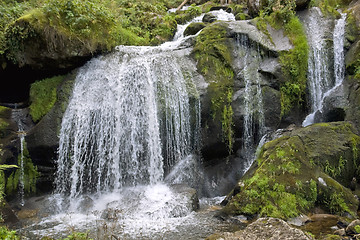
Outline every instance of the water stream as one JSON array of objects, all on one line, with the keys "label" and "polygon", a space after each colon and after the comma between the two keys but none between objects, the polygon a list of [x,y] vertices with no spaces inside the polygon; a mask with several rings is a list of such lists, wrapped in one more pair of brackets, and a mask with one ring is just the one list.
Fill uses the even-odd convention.
[{"label": "water stream", "polygon": [[13,109],[12,112],[12,119],[17,123],[18,129],[17,135],[18,135],[20,142],[20,150],[18,158],[19,175],[18,192],[19,198],[19,202],[20,206],[24,206],[25,202],[25,196],[24,169],[24,157],[25,137],[26,136],[25,127],[23,121],[25,119],[25,115],[28,114],[23,110],[25,109]]},{"label": "water stream", "polygon": [[[329,52],[330,47],[326,38],[326,31],[329,20],[318,16],[323,16],[318,8],[314,8],[313,13],[305,26],[306,26],[310,49],[308,61],[308,85],[310,97],[309,99],[311,106],[311,112],[305,119],[302,125],[307,126],[316,122],[316,114],[322,114],[324,99],[328,96],[338,87],[341,85],[345,75],[344,56],[344,39],[346,19],[346,14],[342,13],[341,18],[335,21],[335,26],[333,30],[333,37],[332,42],[333,52]],[[334,65],[328,64],[334,61]]]},{"label": "water stream", "polygon": [[[182,33],[185,28],[180,26],[174,41],[157,47],[118,46],[114,52],[91,60],[78,71],[72,96],[63,118],[60,134],[59,156],[57,161],[56,184],[55,194],[30,201],[29,205],[43,206],[39,213],[44,217],[40,223],[31,224],[21,231],[30,238],[41,236],[64,236],[69,233],[69,228],[79,231],[89,231],[90,236],[97,239],[109,239],[113,236],[120,239],[181,239],[185,233],[187,239],[195,239],[204,238],[216,230],[229,228],[231,224],[225,223],[213,217],[214,212],[209,210],[208,205],[220,200],[200,201],[201,211],[194,212],[198,204],[196,193],[193,188],[201,184],[202,174],[199,155],[200,137],[200,98],[193,80],[203,77],[197,73],[195,62],[190,58],[191,48],[187,48],[186,41],[192,36],[184,38]],[[221,10],[215,12],[219,19],[232,20],[234,16]]]},{"label": "water stream", "polygon": [[243,130],[244,128],[243,137],[243,142],[242,155],[245,160],[243,168],[244,173],[249,169],[255,158],[255,152],[258,142],[266,132],[265,125],[265,120],[263,106],[263,102],[260,76],[258,70],[262,59],[260,55],[259,45],[250,42],[249,38],[245,35],[238,35],[237,40],[238,54],[241,56],[243,69],[241,74],[242,74],[244,82],[244,113]]}]

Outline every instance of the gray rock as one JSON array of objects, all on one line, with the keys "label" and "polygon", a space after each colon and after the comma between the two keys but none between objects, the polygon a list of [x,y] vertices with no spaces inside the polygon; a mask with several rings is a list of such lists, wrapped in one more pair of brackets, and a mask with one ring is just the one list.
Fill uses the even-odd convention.
[{"label": "gray rock", "polygon": [[314,238],[306,234],[299,229],[291,227],[284,221],[280,219],[272,218],[259,218],[254,222],[248,225],[244,230],[231,233],[227,232],[210,236],[206,239],[210,239],[237,240],[247,240],[251,239],[264,240],[277,240],[281,239],[292,240],[310,240]]},{"label": "gray rock", "polygon": [[266,35],[264,33],[257,29],[256,25],[253,20],[246,20],[240,21],[229,22],[230,34],[243,34],[249,37],[250,41],[255,42],[261,46],[262,48],[271,52],[276,55],[280,51],[287,51],[293,48],[288,38],[284,35],[283,30],[275,30],[268,26],[271,31],[269,32],[272,40]]}]

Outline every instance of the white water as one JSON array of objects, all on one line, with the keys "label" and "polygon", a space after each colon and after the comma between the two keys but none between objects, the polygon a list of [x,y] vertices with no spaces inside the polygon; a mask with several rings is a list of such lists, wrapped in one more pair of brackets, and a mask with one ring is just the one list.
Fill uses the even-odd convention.
[{"label": "white water", "polygon": [[17,123],[18,129],[18,135],[20,142],[20,152],[18,158],[18,165],[20,173],[19,176],[18,192],[19,198],[19,204],[23,207],[25,203],[24,192],[24,185],[25,187],[24,178],[24,154],[25,138],[26,134],[24,126],[22,119],[24,118],[24,114],[25,114],[22,109],[14,109],[12,112],[12,119]]},{"label": "white water", "polygon": [[255,158],[255,153],[257,142],[265,133],[265,121],[263,107],[263,103],[260,79],[260,76],[258,70],[261,61],[261,57],[259,51],[259,46],[250,43],[250,41],[246,35],[241,35],[237,37],[238,45],[238,51],[242,59],[242,63],[243,69],[241,73],[243,77],[245,86],[244,95],[244,120],[243,127],[244,131],[243,136],[243,147],[242,154],[245,159],[244,168],[244,173],[249,169]]},{"label": "white water", "polygon": [[[45,218],[40,222],[23,229],[30,237],[49,236],[65,236],[70,228],[76,231],[90,231],[91,237],[98,239],[115,237],[123,239],[180,239],[186,235],[188,239],[204,238],[223,225],[216,218],[209,217],[210,211],[194,213],[192,203],[192,195],[180,186],[171,184],[201,184],[201,171],[197,154],[199,150],[200,108],[199,96],[192,80],[198,77],[195,64],[188,56],[192,50],[182,44],[190,37],[184,38],[181,33],[179,38],[173,42],[164,44],[159,47],[132,47],[118,46],[116,52],[93,59],[79,70],[71,99],[63,119],[60,137],[58,168],[56,175],[56,194],[37,203],[48,211]],[[165,185],[163,177],[167,176]]]},{"label": "white water", "polygon": [[324,20],[316,17],[310,18],[309,24],[307,27],[310,50],[308,61],[308,85],[310,96],[311,112],[305,119],[302,124],[304,127],[314,123],[315,121],[315,116],[317,112],[322,112],[324,99],[331,94],[332,91],[342,84],[345,75],[344,58],[344,38],[346,18],[346,14],[341,14],[341,18],[336,21],[333,33],[333,41],[334,71],[331,75],[330,56],[329,58],[330,53],[328,48],[326,45],[326,40],[324,37],[326,28],[323,23]]}]

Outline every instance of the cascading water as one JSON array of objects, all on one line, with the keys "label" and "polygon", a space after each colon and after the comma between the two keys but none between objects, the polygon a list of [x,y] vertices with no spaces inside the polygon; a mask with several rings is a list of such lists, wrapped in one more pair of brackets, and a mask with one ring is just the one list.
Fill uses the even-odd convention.
[{"label": "cascading water", "polygon": [[245,105],[244,113],[243,130],[244,128],[243,137],[243,147],[242,154],[245,160],[243,171],[245,173],[250,167],[254,159],[257,142],[266,132],[265,127],[265,123],[260,77],[258,70],[261,60],[259,46],[250,42],[249,38],[245,35],[239,35],[237,38],[238,52],[242,59],[242,63],[243,69],[241,75],[243,76],[244,84],[244,107]]},{"label": "cascading water", "polygon": [[215,226],[222,226],[215,218],[205,217],[192,211],[197,204],[193,189],[183,186],[200,183],[199,162],[200,98],[193,80],[202,77],[197,73],[196,66],[189,56],[191,51],[184,43],[189,37],[181,37],[173,42],[164,44],[159,47],[131,47],[119,46],[113,53],[93,59],[79,70],[70,102],[64,115],[60,135],[59,157],[57,161],[58,169],[56,175],[56,194],[41,202],[45,205],[56,206],[59,213],[44,220],[44,229],[39,229],[39,224],[24,230],[38,236],[64,232],[70,222],[79,231],[90,230],[93,237],[101,239],[113,236],[129,239],[180,239],[185,232],[190,239],[204,238],[213,231]]},{"label": "cascading water", "polygon": [[333,34],[334,52],[334,63],[335,83],[335,87],[341,85],[345,77],[345,64],[344,43],[344,38],[345,32],[346,18],[347,14],[345,13],[341,13],[341,18],[337,20],[335,26]]},{"label": "cascading water", "polygon": [[[307,35],[309,40],[310,50],[308,61],[308,85],[310,97],[311,110],[311,114],[308,115],[303,122],[302,126],[307,126],[315,122],[315,115],[319,112],[321,113],[323,109],[323,104],[325,97],[329,96],[334,89],[341,85],[344,78],[345,69],[344,66],[344,39],[346,14],[341,14],[341,18],[336,21],[333,33],[333,46],[334,66],[329,65],[331,53],[329,50],[329,46],[326,45],[325,30],[327,29],[326,25],[328,21],[318,17],[317,18],[313,13],[305,25],[307,29]],[[322,16],[321,12],[318,8],[314,8],[316,14]]]},{"label": "cascading water", "polygon": [[190,123],[192,119],[187,82],[192,80],[191,72],[181,67],[180,61],[191,66],[192,62],[183,55],[149,47],[118,47],[117,52],[90,61],[78,74],[71,101],[64,116],[61,130],[56,188],[59,193],[70,193],[70,197],[73,198],[83,193],[106,192],[126,186],[134,186],[144,184],[154,184],[163,180],[164,170],[168,170],[180,160],[190,154],[193,149],[192,142],[192,135],[195,129],[191,129]]},{"label": "cascading water", "polygon": [[26,134],[24,125],[22,121],[24,118],[25,113],[24,113],[23,109],[14,109],[12,112],[12,119],[17,123],[18,129],[18,135],[20,142],[20,152],[18,157],[19,177],[18,187],[19,203],[22,206],[24,206],[25,202],[24,196],[25,192],[25,188],[24,177],[25,173],[24,172],[24,154],[25,138]]}]

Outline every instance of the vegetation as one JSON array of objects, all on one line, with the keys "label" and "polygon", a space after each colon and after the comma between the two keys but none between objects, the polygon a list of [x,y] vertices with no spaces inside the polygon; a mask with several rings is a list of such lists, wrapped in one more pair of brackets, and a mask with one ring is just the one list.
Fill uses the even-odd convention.
[{"label": "vegetation", "polygon": [[226,33],[227,26],[226,23],[215,23],[203,29],[196,39],[196,43],[193,51],[195,58],[198,62],[198,68],[208,81],[209,85],[209,95],[211,99],[211,114],[214,121],[221,123],[224,141],[227,145],[230,154],[232,150],[234,141],[233,118],[233,110],[231,105],[232,99],[234,80],[234,73],[231,64],[231,50],[227,42]]},{"label": "vegetation", "polygon": [[[26,147],[26,145],[24,142],[23,151],[23,157],[21,160],[21,155],[18,156],[18,166],[19,166],[23,165],[23,169],[20,169],[20,167],[17,167],[16,171],[14,172],[7,178],[6,183],[6,193],[9,194],[13,194],[18,189],[20,181],[21,176],[23,173],[23,182],[24,192],[25,194],[34,193],[36,192],[36,181],[39,176],[36,166],[34,166],[29,155],[29,153]],[[23,163],[20,162],[23,161]]]},{"label": "vegetation", "polygon": [[65,76],[57,76],[45,79],[36,82],[31,85],[30,92],[30,100],[31,104],[29,108],[30,108],[30,114],[34,122],[38,122],[42,117],[46,115],[54,105],[56,101],[57,97],[57,88],[62,81]]},{"label": "vegetation", "polygon": [[[269,142],[264,145],[257,160],[257,166],[243,177],[241,191],[233,198],[225,208],[225,212],[232,214],[240,214],[268,216],[286,219],[301,214],[306,214],[312,207],[317,206],[334,214],[342,214],[346,212],[356,217],[358,202],[352,192],[339,183],[348,184],[356,173],[353,161],[349,161],[353,155],[357,157],[357,151],[359,143],[359,137],[353,133],[350,123],[323,123],[315,124],[310,127],[296,130],[289,136],[284,136]],[[338,159],[328,156],[340,156]],[[355,162],[358,164],[359,159],[356,158]]]},{"label": "vegetation", "polygon": [[308,45],[305,33],[302,25],[295,13],[295,1],[292,0],[288,1],[277,0],[273,1],[269,1],[267,6],[261,11],[260,15],[257,19],[257,25],[258,29],[264,32],[269,38],[271,41],[271,38],[267,30],[267,24],[270,24],[273,28],[278,29],[283,28],[286,34],[293,45],[295,47],[288,51],[284,51],[280,53],[280,62],[282,66],[282,70],[288,80],[280,85],[281,99],[281,115],[287,114],[294,106],[298,106],[302,104],[305,95],[307,79],[306,77],[307,71]]},{"label": "vegetation", "polygon": [[16,234],[16,231],[12,230],[10,230],[6,227],[4,226],[0,226],[0,239],[9,240],[18,240],[22,239]]},{"label": "vegetation", "polygon": [[43,0],[39,1],[31,0],[27,1],[1,0],[0,9],[0,55],[5,55],[8,59],[16,61],[18,52],[23,50],[23,43],[32,38],[40,35],[44,35],[49,38],[48,41],[53,41],[54,46],[57,41],[70,41],[74,43],[79,42],[85,46],[92,52],[99,48],[104,49],[110,49],[117,45],[155,45],[165,41],[172,37],[176,30],[177,23],[186,21],[201,13],[201,9],[194,6],[181,13],[171,13],[167,12],[168,8],[175,7],[178,1],[169,1],[165,0],[159,1],[152,0],[148,1],[137,0],[133,1],[127,0],[108,0],[104,1],[98,0],[83,1],[77,0]]}]

